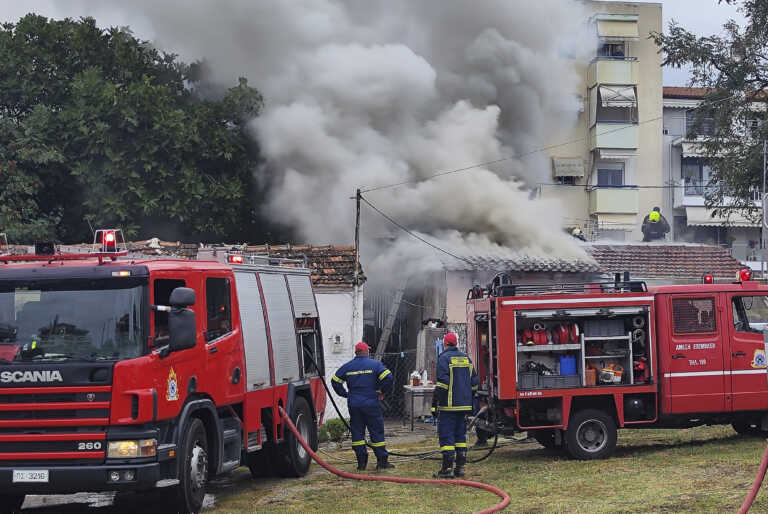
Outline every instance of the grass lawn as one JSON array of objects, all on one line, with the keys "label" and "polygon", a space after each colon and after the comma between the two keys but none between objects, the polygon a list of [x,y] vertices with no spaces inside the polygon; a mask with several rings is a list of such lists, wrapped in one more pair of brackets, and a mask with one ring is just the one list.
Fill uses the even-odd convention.
[{"label": "grass lawn", "polygon": [[[467,479],[490,483],[508,492],[513,500],[506,512],[523,513],[566,512],[735,512],[747,494],[765,449],[765,439],[739,437],[728,425],[681,430],[619,430],[619,446],[614,456],[606,460],[583,462],[570,460],[530,442],[505,443],[488,460],[467,467]],[[496,497],[489,493],[464,487],[377,483],[343,480],[313,464],[309,474],[302,479],[245,479],[246,470],[237,470],[244,475],[225,488],[217,487],[215,506],[205,511],[219,514],[260,512],[281,513],[327,512],[332,513],[405,512],[410,513],[469,512],[490,506],[496,502]],[[428,477],[440,466],[438,461],[411,460],[406,462],[396,462],[397,467],[388,474],[397,476]],[[768,512],[768,485],[758,496],[751,512]],[[429,441],[401,446],[393,444],[398,450],[432,448],[437,442]],[[350,449],[331,452],[337,458],[354,459]],[[344,470],[353,471],[354,464],[331,461]],[[469,458],[482,454],[474,451]]]}]

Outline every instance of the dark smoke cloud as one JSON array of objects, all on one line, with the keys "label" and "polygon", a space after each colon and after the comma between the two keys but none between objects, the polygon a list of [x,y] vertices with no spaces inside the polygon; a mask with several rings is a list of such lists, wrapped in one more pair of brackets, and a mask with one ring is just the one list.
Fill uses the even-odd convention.
[{"label": "dark smoke cloud", "polygon": [[[350,199],[356,189],[414,180],[410,185],[368,193],[366,198],[404,224],[454,248],[470,244],[475,253],[498,250],[498,244],[534,255],[586,258],[583,252],[561,229],[560,207],[554,202],[531,201],[528,184],[550,180],[549,162],[542,153],[421,183],[417,181],[437,172],[494,160],[567,139],[577,119],[582,82],[575,63],[584,61],[595,42],[586,35],[586,13],[576,0],[491,0],[472,2],[451,0],[368,2],[319,0],[315,1],[190,0],[162,1],[138,0],[130,3],[87,1],[59,9],[82,9],[78,14],[122,14],[127,23],[139,27],[160,47],[179,52],[184,59],[206,58],[216,83],[231,84],[242,74],[264,93],[268,107],[251,125],[267,157],[273,186],[265,211],[278,222],[291,225],[302,240],[317,243],[349,243],[353,237],[354,207]],[[377,264],[368,272],[388,275],[409,264],[433,262],[434,251],[394,228],[371,210],[364,210],[364,259]]]}]

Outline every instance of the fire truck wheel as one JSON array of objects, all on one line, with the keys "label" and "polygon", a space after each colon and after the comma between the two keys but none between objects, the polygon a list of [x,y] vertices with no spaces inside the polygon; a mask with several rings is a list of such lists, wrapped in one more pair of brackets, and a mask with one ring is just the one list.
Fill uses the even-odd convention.
[{"label": "fire truck wheel", "polygon": [[15,514],[21,512],[21,507],[25,499],[25,495],[0,495],[0,514]]},{"label": "fire truck wheel", "polygon": [[613,418],[601,410],[587,409],[575,413],[569,420],[568,427],[565,434],[567,451],[574,458],[582,460],[589,460],[605,458],[611,454],[615,448],[617,439],[617,430]]},{"label": "fire truck wheel", "polygon": [[[285,441],[277,447],[278,459],[278,472],[284,477],[297,477],[305,475],[309,469],[311,458],[291,431],[286,429]],[[311,410],[308,403],[303,397],[297,396],[295,400],[290,416],[298,431],[311,447],[316,447],[318,437],[316,424],[313,420]]]},{"label": "fire truck wheel", "polygon": [[196,418],[191,418],[183,437],[182,450],[183,460],[180,466],[178,493],[179,511],[185,514],[190,513],[198,513],[202,507],[205,491],[205,486],[208,475],[208,446],[205,427],[202,421]]}]

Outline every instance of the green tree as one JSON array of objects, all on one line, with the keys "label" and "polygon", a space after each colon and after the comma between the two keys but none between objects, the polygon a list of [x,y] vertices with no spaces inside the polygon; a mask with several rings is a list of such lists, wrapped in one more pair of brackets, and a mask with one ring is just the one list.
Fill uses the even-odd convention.
[{"label": "green tree", "polygon": [[88,240],[91,226],[115,226],[123,228],[129,236],[192,237],[242,240],[260,235],[261,223],[253,208],[261,193],[254,182],[254,171],[259,163],[258,147],[247,134],[246,122],[260,113],[264,100],[242,77],[239,84],[215,98],[199,94],[204,68],[200,63],[188,65],[134,37],[127,29],[100,29],[93,18],[50,20],[31,13],[14,24],[3,24],[0,33],[0,231],[6,231],[12,241],[51,238],[66,242]]},{"label": "green tree", "polygon": [[732,211],[740,211],[754,218],[758,215],[753,193],[762,188],[763,154],[763,142],[768,136],[768,124],[764,123],[768,83],[768,3],[764,0],[719,0],[719,3],[738,4],[747,21],[744,27],[732,20],[726,21],[721,35],[699,37],[672,21],[666,34],[651,34],[664,54],[663,65],[678,67],[689,66],[691,71],[691,85],[706,88],[709,92],[694,113],[696,121],[687,137],[696,139],[703,154],[708,160],[712,169],[710,184],[721,186],[709,188],[705,198],[706,206],[714,210],[716,215],[728,216]]}]

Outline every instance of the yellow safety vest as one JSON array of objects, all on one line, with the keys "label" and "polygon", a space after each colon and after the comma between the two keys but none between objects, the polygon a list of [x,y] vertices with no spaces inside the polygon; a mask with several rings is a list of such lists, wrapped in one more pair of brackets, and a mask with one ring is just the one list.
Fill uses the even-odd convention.
[{"label": "yellow safety vest", "polygon": [[656,211],[652,211],[649,215],[649,221],[653,223],[656,223],[660,221],[661,217],[661,216],[660,212]]}]

